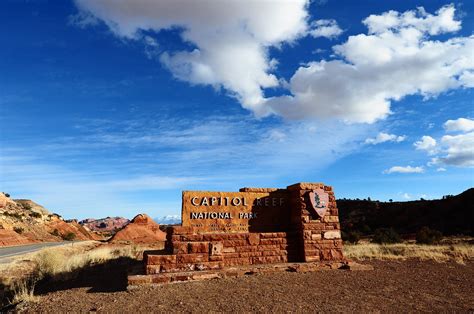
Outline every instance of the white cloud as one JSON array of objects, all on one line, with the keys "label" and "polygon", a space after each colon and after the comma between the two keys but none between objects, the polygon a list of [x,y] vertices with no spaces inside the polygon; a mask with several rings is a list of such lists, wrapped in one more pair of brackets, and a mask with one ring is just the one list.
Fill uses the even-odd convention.
[{"label": "white cloud", "polygon": [[412,198],[412,196],[407,193],[403,193],[402,196],[402,198],[408,200]]},{"label": "white cloud", "polygon": [[442,155],[433,159],[432,162],[435,164],[442,164],[458,166],[463,167],[474,167],[474,132],[470,132],[470,133],[455,135],[456,136],[446,135],[441,138],[441,143],[443,147]]},{"label": "white cloud", "polygon": [[82,16],[93,16],[105,22],[115,35],[123,38],[143,40],[143,31],[159,31],[173,29],[181,29],[181,38],[196,48],[189,51],[164,52],[159,60],[173,73],[176,78],[195,84],[212,85],[216,87],[222,86],[240,101],[243,106],[258,115],[264,115],[270,113],[264,105],[263,89],[277,86],[279,81],[271,72],[271,59],[268,55],[268,47],[278,46],[285,42],[291,42],[307,33],[307,0],[261,1],[256,0],[242,1],[235,0],[225,1],[160,1],[138,0],[75,0]]},{"label": "white cloud", "polygon": [[390,141],[391,142],[401,142],[405,140],[406,138],[406,136],[398,136],[394,134],[390,134],[381,132],[374,138],[367,138],[365,141],[366,144],[371,144],[373,145]]},{"label": "white cloud", "polygon": [[444,128],[449,132],[457,132],[455,131],[468,132],[474,130],[474,120],[465,118],[459,118],[455,120],[449,120],[444,123]]},{"label": "white cloud", "polygon": [[396,173],[423,173],[424,171],[423,167],[419,166],[414,167],[410,166],[395,166],[388,169],[383,172],[383,173],[387,174]]},{"label": "white cloud", "polygon": [[320,20],[317,20],[310,24],[312,28],[309,32],[309,34],[315,38],[320,37],[325,37],[329,39],[332,39],[338,37],[343,32],[341,28],[340,28],[335,20],[331,19],[324,19]]},{"label": "white cloud", "polygon": [[416,148],[418,150],[424,150],[428,152],[428,154],[432,154],[436,153],[436,147],[437,143],[435,139],[430,136],[422,136],[421,140],[418,141],[413,144]]},{"label": "white cloud", "polygon": [[[446,121],[443,126],[447,132],[461,132],[461,134],[453,135],[443,135],[438,143],[434,138],[427,136],[423,136],[422,139],[414,144],[417,149],[426,150],[429,155],[437,154],[428,164],[429,166],[438,165],[448,165],[462,167],[474,167],[474,132],[468,132],[474,130],[474,120],[463,118],[458,118],[460,119]],[[447,170],[441,167],[436,170],[439,171],[444,171]]]},{"label": "white cloud", "polygon": [[447,171],[445,168],[441,167],[440,167],[435,170],[438,172],[443,172]]},{"label": "white cloud", "polygon": [[466,37],[452,37],[443,41],[438,38],[432,40],[430,36],[455,32],[461,28],[461,22],[454,19],[455,8],[451,5],[440,8],[435,14],[428,14],[421,8],[403,13],[392,11],[377,15],[371,15],[362,22],[368,27],[368,34],[351,35],[346,42],[332,48],[339,58],[328,61],[324,60],[310,62],[298,69],[290,80],[290,95],[275,97],[268,100],[267,104],[276,113],[291,119],[336,117],[347,122],[372,123],[386,117],[391,113],[390,106],[392,101],[397,101],[408,95],[421,95],[426,98],[432,97],[452,89],[472,87],[472,74],[474,70],[474,36]]}]

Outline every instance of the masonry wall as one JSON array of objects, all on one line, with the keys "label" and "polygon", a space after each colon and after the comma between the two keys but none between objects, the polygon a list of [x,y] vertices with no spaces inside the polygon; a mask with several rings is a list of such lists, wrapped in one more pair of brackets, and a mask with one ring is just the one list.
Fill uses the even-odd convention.
[{"label": "masonry wall", "polygon": [[[313,262],[336,261],[343,259],[339,220],[334,194],[331,187],[320,184],[301,183],[287,187],[287,192],[289,196],[289,214],[290,224],[287,220],[281,223],[286,226],[284,232],[213,233],[205,233],[201,234],[191,227],[176,226],[168,228],[167,233],[166,250],[161,252],[153,251],[145,252],[144,256],[147,274],[220,269],[233,266],[246,265],[269,264],[292,262]],[[328,210],[322,219],[311,209],[311,202],[309,198],[309,192],[321,188],[329,194]],[[254,193],[252,189],[247,188],[245,192]]]}]

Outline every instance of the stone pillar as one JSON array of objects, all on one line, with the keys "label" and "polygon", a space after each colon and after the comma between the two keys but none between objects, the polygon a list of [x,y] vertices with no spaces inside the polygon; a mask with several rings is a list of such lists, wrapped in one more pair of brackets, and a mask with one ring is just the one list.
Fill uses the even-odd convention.
[{"label": "stone pillar", "polygon": [[[338,213],[334,193],[331,186],[327,186],[322,183],[299,183],[287,187],[290,194],[292,217],[292,224],[299,237],[301,260],[303,262],[334,261],[343,261],[342,244]],[[316,192],[328,198],[323,203],[325,207],[321,206],[315,208],[314,203],[311,199],[310,194]]]}]

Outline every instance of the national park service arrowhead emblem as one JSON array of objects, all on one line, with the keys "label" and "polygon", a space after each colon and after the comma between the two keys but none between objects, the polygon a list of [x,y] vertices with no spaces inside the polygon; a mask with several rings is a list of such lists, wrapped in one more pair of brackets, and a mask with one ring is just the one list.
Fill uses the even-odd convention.
[{"label": "national park service arrowhead emblem", "polygon": [[320,218],[323,218],[326,213],[328,209],[329,201],[329,194],[322,189],[320,188],[314,190],[309,193],[310,200],[312,205],[312,208]]}]

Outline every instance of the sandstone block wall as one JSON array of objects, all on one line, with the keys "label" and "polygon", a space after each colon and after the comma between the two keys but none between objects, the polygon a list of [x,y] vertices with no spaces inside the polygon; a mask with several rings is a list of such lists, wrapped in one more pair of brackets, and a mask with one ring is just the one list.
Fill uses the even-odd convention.
[{"label": "sandstone block wall", "polygon": [[[147,274],[223,269],[232,266],[260,264],[270,264],[292,262],[308,262],[339,261],[343,259],[341,234],[337,208],[332,188],[321,183],[301,183],[287,187],[285,191],[289,197],[288,215],[283,216],[290,221],[285,221],[274,228],[279,232],[210,233],[188,226],[176,226],[168,228],[165,251],[148,251],[143,255]],[[316,189],[323,189],[328,195],[327,209],[322,218],[311,208],[312,204],[308,193]],[[275,189],[266,189],[244,188],[240,192],[268,192]],[[283,232],[281,226],[285,226]]]}]

